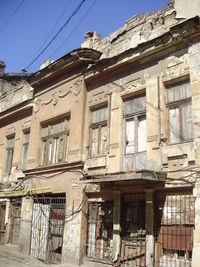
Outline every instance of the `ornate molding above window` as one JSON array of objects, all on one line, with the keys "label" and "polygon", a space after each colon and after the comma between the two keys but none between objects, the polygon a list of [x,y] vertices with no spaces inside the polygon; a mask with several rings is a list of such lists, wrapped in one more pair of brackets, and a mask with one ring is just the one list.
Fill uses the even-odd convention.
[{"label": "ornate molding above window", "polygon": [[51,103],[55,106],[58,102],[60,98],[63,98],[72,93],[76,97],[80,94],[81,90],[82,87],[81,87],[83,80],[81,79],[77,79],[73,84],[66,89],[64,91],[63,89],[55,90],[51,95],[49,99],[45,100],[39,97],[36,97],[34,100],[34,111],[36,114],[39,110],[41,106],[48,105]]}]

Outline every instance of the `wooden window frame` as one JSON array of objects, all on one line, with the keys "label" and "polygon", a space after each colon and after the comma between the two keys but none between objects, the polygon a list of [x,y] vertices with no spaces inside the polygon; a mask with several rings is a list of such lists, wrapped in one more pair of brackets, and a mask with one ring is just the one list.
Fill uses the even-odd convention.
[{"label": "wooden window frame", "polygon": [[[14,135],[7,137],[7,141],[6,154],[6,160],[5,169],[5,173],[6,175],[10,175],[12,168],[13,157],[14,153],[15,139],[15,135]],[[13,146],[9,147],[8,143],[12,138],[13,140]],[[8,162],[9,158],[9,154],[11,151],[12,155],[10,159],[10,162]]]},{"label": "wooden window frame", "polygon": [[[190,103],[188,104],[192,105],[192,101],[191,97],[189,97],[175,101],[168,102],[166,105],[168,110],[168,136],[169,144],[177,144],[187,142],[193,141],[193,137],[189,139],[185,140],[183,138],[183,133],[182,116],[182,105],[186,103]],[[179,137],[180,141],[178,142],[171,142],[170,137],[170,110],[177,108],[178,108],[179,112],[179,124],[180,128],[179,133]]]},{"label": "wooden window frame", "polygon": [[[30,129],[29,129],[25,131],[23,131],[23,135],[22,150],[21,167],[24,171],[25,170],[27,165],[28,153],[30,138]],[[25,139],[25,135],[26,135],[29,134],[29,137],[27,142]],[[25,147],[27,147],[27,151],[26,158],[25,157]]]},{"label": "wooden window frame", "polygon": [[[70,131],[68,126],[69,124],[70,118],[67,117],[67,118],[56,120],[51,121],[42,125],[42,129],[46,127],[47,127],[47,132],[49,133],[45,136],[41,138],[41,142],[40,161],[40,165],[43,166],[49,166],[63,163],[67,162],[68,158],[68,154],[69,138]],[[58,123],[62,123],[63,122],[64,123],[64,127],[63,131],[53,134],[50,133],[50,127]],[[55,143],[53,142],[57,139],[58,140],[63,140],[62,148],[61,153],[59,149],[60,147],[58,142],[57,146],[58,145],[56,152],[55,152],[58,158],[54,160],[54,147]],[[62,159],[60,161],[59,159],[60,153],[63,155],[61,155]],[[49,151],[50,145],[51,143],[51,152]],[[45,142],[47,144],[44,146]]]},{"label": "wooden window frame", "polygon": [[[144,152],[147,150],[143,151],[138,151],[138,132],[139,120],[140,122],[139,118],[141,117],[145,117],[146,119],[146,110],[145,112],[141,112],[136,114],[126,115],[124,116],[125,130],[124,142],[125,146],[125,153],[126,155],[130,154],[134,154],[142,152]],[[135,152],[133,153],[126,153],[126,146],[128,141],[126,139],[126,123],[127,121],[131,121],[131,120],[135,122],[136,127],[134,127],[134,136]]]},{"label": "wooden window frame", "polygon": [[[94,158],[105,157],[107,154],[107,150],[108,152],[107,146],[104,154],[102,150],[101,152],[101,141],[102,127],[107,127],[107,135],[108,133],[108,117],[107,120],[104,120],[99,122],[91,123],[90,125],[89,134],[90,138],[89,151],[89,156],[90,158]],[[94,129],[98,129],[98,133],[97,150],[97,154],[98,155],[94,156],[92,151],[93,143],[92,134]],[[91,114],[94,111],[101,110],[101,108],[104,108],[108,106],[104,106],[102,107],[98,108],[100,109],[91,110]],[[108,141],[108,138],[107,139]]]},{"label": "wooden window frame", "polygon": [[[141,152],[145,152],[147,150],[142,151],[138,151],[138,143],[139,145],[138,134],[139,118],[144,117],[145,117],[146,120],[146,104],[144,108],[138,111],[134,111],[131,113],[125,114],[125,108],[126,102],[136,99],[141,99],[139,98],[145,97],[145,105],[146,103],[146,93],[144,92],[140,94],[124,100],[124,113],[123,117],[124,121],[124,154],[127,155],[136,154]],[[134,127],[134,138],[135,152],[131,153],[126,153],[126,147],[128,140],[126,140],[126,122],[133,120],[136,127]]]}]

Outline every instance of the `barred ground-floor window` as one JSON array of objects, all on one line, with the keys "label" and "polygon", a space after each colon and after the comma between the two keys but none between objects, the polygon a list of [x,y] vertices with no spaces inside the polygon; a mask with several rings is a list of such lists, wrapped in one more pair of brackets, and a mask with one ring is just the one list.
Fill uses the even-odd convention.
[{"label": "barred ground-floor window", "polygon": [[189,267],[191,265],[193,242],[194,218],[194,198],[191,191],[187,191],[177,192],[172,191],[170,192],[156,192],[156,220],[155,224],[156,228],[156,244],[155,266],[163,267],[166,266],[184,266]]}]

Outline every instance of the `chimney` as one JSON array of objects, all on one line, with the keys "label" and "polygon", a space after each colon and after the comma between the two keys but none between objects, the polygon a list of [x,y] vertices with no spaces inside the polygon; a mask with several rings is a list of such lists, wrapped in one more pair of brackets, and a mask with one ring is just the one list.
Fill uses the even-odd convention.
[{"label": "chimney", "polygon": [[2,78],[4,74],[4,72],[6,65],[3,61],[0,61],[0,78]]}]

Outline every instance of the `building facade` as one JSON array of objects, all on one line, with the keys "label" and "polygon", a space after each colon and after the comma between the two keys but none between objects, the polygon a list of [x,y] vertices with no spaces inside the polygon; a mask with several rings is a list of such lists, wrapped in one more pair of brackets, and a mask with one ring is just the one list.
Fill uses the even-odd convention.
[{"label": "building facade", "polygon": [[55,263],[62,262],[85,266],[188,266],[199,267],[200,238],[200,187],[199,183],[200,145],[199,129],[200,121],[199,103],[200,99],[200,19],[192,11],[179,8],[179,1],[171,1],[167,7],[160,11],[132,17],[124,26],[104,39],[96,32],[88,32],[80,49],[74,50],[56,61],[45,65],[38,72],[31,74],[4,74],[4,62],[0,64],[0,84],[1,88],[0,105],[0,172],[1,178],[0,205],[0,242],[17,244],[19,249],[40,259]]}]

